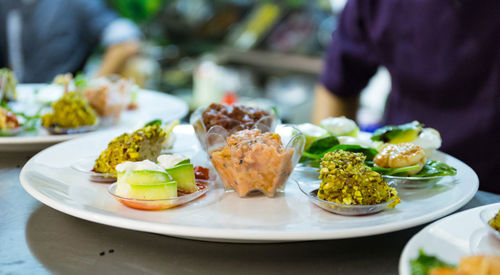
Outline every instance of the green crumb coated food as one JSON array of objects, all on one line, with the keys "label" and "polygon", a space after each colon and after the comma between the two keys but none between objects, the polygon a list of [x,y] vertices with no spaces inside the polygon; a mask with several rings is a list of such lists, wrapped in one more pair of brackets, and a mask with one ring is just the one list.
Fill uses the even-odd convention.
[{"label": "green crumb coated food", "polygon": [[97,117],[95,112],[89,105],[85,98],[78,92],[69,92],[64,94],[61,98],[52,104],[53,111],[42,116],[42,126],[47,127],[74,128],[84,126],[93,125],[97,122]]},{"label": "green crumb coated food", "polygon": [[490,220],[489,220],[488,224],[495,230],[500,232],[500,209],[497,214]]},{"label": "green crumb coated food", "polygon": [[105,173],[116,173],[116,165],[126,161],[141,161],[147,159],[155,162],[161,151],[167,134],[161,126],[162,125],[150,125],[136,131],[131,134],[125,133],[113,139],[108,145],[107,149],[102,152],[96,161],[93,170],[94,172]]},{"label": "green crumb coated food", "polygon": [[370,205],[393,201],[387,206],[392,208],[401,202],[397,194],[396,189],[388,186],[386,182],[379,173],[375,172],[368,167],[364,163],[366,157],[361,153],[354,153],[341,150],[337,150],[326,154],[321,160],[320,177],[322,181],[318,193],[318,198],[324,200],[332,202],[350,205]]}]

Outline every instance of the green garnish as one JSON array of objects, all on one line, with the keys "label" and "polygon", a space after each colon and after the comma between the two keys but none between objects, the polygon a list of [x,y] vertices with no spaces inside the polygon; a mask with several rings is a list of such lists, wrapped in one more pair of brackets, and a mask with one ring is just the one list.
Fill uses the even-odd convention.
[{"label": "green garnish", "polygon": [[413,122],[395,126],[394,125],[390,125],[377,129],[372,136],[371,140],[375,141],[390,142],[398,143],[411,141],[419,135],[421,129],[424,125],[414,120]]},{"label": "green garnish", "polygon": [[454,266],[447,263],[434,256],[428,255],[421,249],[420,248],[418,258],[411,260],[410,261],[411,274],[414,275],[428,275],[432,269],[436,268],[449,267],[453,268]]}]

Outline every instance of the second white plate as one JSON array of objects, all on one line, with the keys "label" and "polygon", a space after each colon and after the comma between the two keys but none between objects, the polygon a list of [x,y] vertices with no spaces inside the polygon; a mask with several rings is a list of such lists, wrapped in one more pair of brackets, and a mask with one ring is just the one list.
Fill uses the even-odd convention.
[{"label": "second white plate", "polygon": [[480,220],[480,212],[486,209],[498,211],[500,208],[500,203],[496,203],[471,209],[455,214],[433,223],[427,226],[414,236],[410,240],[406,245],[401,255],[399,263],[399,273],[402,275],[411,275],[410,260],[417,258],[421,248],[426,254],[435,256],[444,261],[450,264],[458,264],[461,258],[467,256],[474,254],[500,255],[500,240],[492,234],[489,231],[485,224]]},{"label": "second white plate", "polygon": [[[140,90],[138,94],[138,101],[139,109],[132,111],[124,111],[117,125],[106,127],[100,127],[96,131],[100,131],[108,129],[114,129],[137,128],[149,121],[155,119],[161,119],[167,121],[183,118],[188,112],[188,108],[185,102],[173,96],[163,93],[147,90]],[[60,142],[95,133],[95,131],[86,133],[66,135],[50,135],[44,129],[40,129],[37,133],[22,133],[16,136],[4,137],[0,137],[0,151],[31,151],[38,150]],[[61,87],[56,85],[36,84],[19,84],[17,88],[19,95],[18,104],[32,104],[23,107],[30,108],[38,108],[34,101],[47,101],[56,100],[63,92]],[[39,90],[37,97],[35,99],[35,90]]]},{"label": "second white plate", "polygon": [[[70,168],[71,163],[81,158],[99,154],[113,137],[122,133],[115,131],[107,131],[56,145],[41,152],[31,159],[22,169],[20,177],[21,183],[27,192],[43,203],[59,211],[87,220],[113,226],[186,238],[231,242],[279,242],[346,238],[372,235],[399,230],[426,223],[455,211],[469,201],[478,189],[478,179],[473,170],[462,162],[448,155],[443,155],[447,163],[457,168],[459,174],[448,181],[442,182],[434,188],[401,193],[402,203],[394,209],[387,209],[374,215],[355,217],[340,216],[325,211],[311,203],[292,181],[288,182],[284,192],[273,198],[262,196],[239,198],[235,192],[225,192],[221,186],[212,190],[205,196],[185,206],[163,211],[150,212],[130,209],[115,200],[107,192],[108,185],[90,182],[87,176]],[[175,128],[174,133],[178,136],[173,149],[178,152],[189,152],[187,156],[197,159],[207,157],[200,149],[191,126],[183,125]],[[301,177],[301,173],[294,173],[291,177]]]}]

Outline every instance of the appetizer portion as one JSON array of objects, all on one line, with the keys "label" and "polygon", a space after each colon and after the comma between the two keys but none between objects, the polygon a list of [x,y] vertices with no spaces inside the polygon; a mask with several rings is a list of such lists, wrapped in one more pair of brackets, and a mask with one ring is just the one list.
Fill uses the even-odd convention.
[{"label": "appetizer portion", "polygon": [[295,152],[295,148],[287,148],[283,146],[280,135],[273,133],[262,133],[259,129],[237,131],[226,139],[227,144],[222,149],[211,152],[210,157],[215,168],[225,184],[229,188],[233,188],[241,197],[245,196],[252,191],[257,190],[262,192],[269,197],[274,196],[277,190],[285,184],[293,169],[294,164],[292,160]]},{"label": "appetizer portion", "polygon": [[319,199],[331,202],[349,205],[370,205],[391,202],[388,206],[392,208],[401,202],[397,194],[396,189],[389,187],[387,183],[380,174],[372,170],[364,164],[366,157],[360,153],[353,153],[342,150],[326,153],[321,162],[320,175],[321,183],[317,195]]},{"label": "appetizer portion", "polygon": [[204,171],[202,177],[207,179],[201,179],[196,176],[195,170],[189,159],[183,157],[179,155],[162,155],[158,157],[158,163],[147,160],[136,162],[127,161],[117,165],[116,168],[118,178],[116,183],[110,186],[110,192],[114,197],[125,205],[133,208],[145,210],[160,210],[177,206],[195,199],[204,194],[213,184],[207,169],[200,166],[197,170]]},{"label": "appetizer portion", "polygon": [[304,123],[302,124],[296,125],[296,128],[301,131],[304,135],[306,139],[305,147],[304,150],[307,151],[311,144],[313,142],[320,138],[327,136],[329,136],[329,132],[323,128],[310,123]]},{"label": "appetizer portion", "polygon": [[194,129],[198,140],[205,151],[209,151],[208,146],[207,134],[210,130],[225,131],[231,134],[237,131],[247,129],[258,129],[264,132],[273,131],[277,124],[278,120],[274,113],[271,113],[258,108],[240,105],[229,105],[213,103],[205,108],[199,108],[190,116],[190,122]]},{"label": "appetizer portion", "polygon": [[0,107],[0,136],[4,135],[8,135],[11,131],[18,129],[19,129],[20,125],[16,115],[12,112],[7,109]]},{"label": "appetizer portion", "polygon": [[0,71],[0,102],[4,102],[13,101],[17,99],[17,92],[16,87],[18,83],[17,79],[14,73],[10,70],[6,68],[1,68]]},{"label": "appetizer portion", "polygon": [[372,161],[377,154],[379,154],[377,150],[363,145],[355,144],[348,144],[340,142],[342,137],[337,137],[332,135],[328,135],[322,137],[315,140],[304,150],[303,155],[300,161],[304,165],[316,168],[320,166],[321,159],[325,156],[325,154],[339,150],[342,150],[357,153],[363,153],[365,156],[367,161]]},{"label": "appetizer portion", "polygon": [[367,165],[372,167],[373,170],[387,176],[426,178],[449,176],[456,176],[456,169],[442,162],[433,160],[427,160],[427,152],[421,147],[412,143],[400,143],[398,144],[387,144],[383,146],[381,151],[376,155],[372,162],[368,161]]},{"label": "appetizer portion", "polygon": [[407,171],[408,175],[412,175],[416,174],[421,171],[427,159],[425,152],[420,146],[415,145],[411,143],[402,143],[398,144],[389,144],[383,147],[383,148],[376,156],[373,161],[375,166],[379,167],[388,168],[393,168],[412,167],[412,169]]},{"label": "appetizer portion", "polygon": [[491,227],[492,228],[497,231],[500,232],[500,210],[499,210],[494,217],[489,220],[488,223]]},{"label": "appetizer portion", "polygon": [[473,255],[462,258],[458,266],[452,265],[443,261],[436,256],[428,255],[421,249],[417,258],[410,261],[411,273],[413,275],[477,275],[481,274],[488,275],[500,274],[500,257],[491,255]]},{"label": "appetizer portion", "polygon": [[[309,148],[310,144],[318,139],[323,138],[328,136],[332,136],[337,138],[337,144],[345,144],[366,145],[367,142],[362,140],[358,138],[359,128],[356,123],[352,120],[344,117],[330,117],[320,121],[320,126],[309,123],[300,124],[296,126],[306,137],[306,146],[305,151]],[[371,146],[371,141],[367,143]]]},{"label": "appetizer portion", "polygon": [[326,130],[331,134],[337,136],[351,136],[356,137],[359,131],[359,128],[356,123],[352,120],[343,116],[341,117],[331,117],[324,119],[320,122],[320,126]]},{"label": "appetizer portion", "polygon": [[442,141],[439,132],[432,128],[422,128],[425,126],[417,121],[413,121],[413,122],[400,125],[390,125],[377,129],[372,136],[371,139],[376,142],[389,143],[395,144],[402,143],[412,143],[421,147],[429,153],[440,148]]},{"label": "appetizer portion", "polygon": [[85,86],[80,88],[83,92],[84,97],[87,99],[90,105],[97,113],[101,118],[108,119],[112,123],[117,123],[123,110],[126,109],[129,103],[130,109],[138,108],[136,102],[131,102],[132,95],[133,91],[136,87],[132,79],[125,79],[117,77],[103,77],[86,81]]},{"label": "appetizer portion", "polygon": [[132,162],[128,161],[117,165],[116,168],[118,178],[117,183],[116,194],[121,197],[138,199],[143,200],[153,200],[173,198],[177,196],[177,182],[173,180],[171,176],[165,172],[165,170],[157,164],[149,160],[145,160],[138,162]]},{"label": "appetizer portion", "polygon": [[121,78],[115,74],[107,77],[93,78],[86,78],[85,76],[78,74],[74,77],[71,73],[58,75],[54,78],[53,83],[64,86],[65,92],[72,91],[81,93],[105,124],[114,124],[118,122],[122,112],[125,109],[137,109],[138,107],[136,100],[137,96],[138,88],[132,79]]},{"label": "appetizer portion", "polygon": [[162,150],[167,148],[172,142],[173,135],[172,132],[174,127],[180,122],[174,121],[163,127],[157,124],[152,125],[148,125],[130,134],[126,133],[122,134],[111,141],[108,146],[100,155],[96,161],[92,171],[100,173],[116,173],[116,166],[121,163],[128,161],[139,161],[146,160],[156,161]]},{"label": "appetizer portion", "polygon": [[88,104],[84,97],[79,92],[67,92],[57,101],[52,104],[52,112],[44,114],[42,117],[42,125],[47,128],[61,129],[74,128],[85,126],[91,126],[97,124],[98,120],[95,112]]}]

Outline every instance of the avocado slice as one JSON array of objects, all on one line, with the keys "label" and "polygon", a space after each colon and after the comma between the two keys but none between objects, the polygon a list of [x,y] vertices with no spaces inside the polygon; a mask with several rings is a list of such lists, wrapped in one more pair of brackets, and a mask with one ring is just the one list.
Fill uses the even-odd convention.
[{"label": "avocado slice", "polygon": [[177,181],[178,186],[177,186],[179,190],[186,193],[190,193],[198,191],[195,180],[193,164],[182,164],[176,166],[172,168],[166,169],[166,171],[173,179],[173,180]]},{"label": "avocado slice", "polygon": [[391,143],[395,144],[399,143],[410,142],[414,140],[420,133],[421,130],[424,125],[419,123],[418,121],[413,121],[413,122],[395,126],[393,125],[386,126],[378,129],[372,134],[371,140],[376,141],[381,141],[385,143]]},{"label": "avocado slice", "polygon": [[181,161],[176,164],[175,166],[177,166],[185,164],[190,164],[190,159],[185,159]]}]

